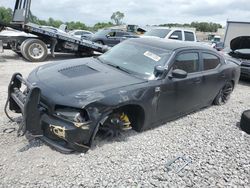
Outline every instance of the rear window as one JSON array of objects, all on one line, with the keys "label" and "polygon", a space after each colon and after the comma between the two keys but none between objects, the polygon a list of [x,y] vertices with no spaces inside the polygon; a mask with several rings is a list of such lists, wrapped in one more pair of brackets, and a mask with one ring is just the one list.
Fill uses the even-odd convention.
[{"label": "rear window", "polygon": [[162,38],[165,38],[167,35],[171,30],[167,29],[153,29],[149,31],[148,31],[143,35],[148,36],[154,36]]},{"label": "rear window", "polygon": [[187,32],[185,31],[184,33],[185,37],[185,41],[194,41],[195,39],[194,38],[194,34],[191,32]]},{"label": "rear window", "polygon": [[203,62],[204,70],[208,70],[215,69],[220,63],[220,58],[217,57],[217,56],[207,53],[202,53],[203,58]]}]

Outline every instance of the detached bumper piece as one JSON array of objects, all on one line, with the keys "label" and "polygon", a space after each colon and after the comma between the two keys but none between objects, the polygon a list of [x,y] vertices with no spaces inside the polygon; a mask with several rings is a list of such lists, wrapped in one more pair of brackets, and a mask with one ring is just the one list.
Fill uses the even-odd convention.
[{"label": "detached bumper piece", "polygon": [[[54,148],[58,151],[64,153],[71,153],[75,151],[82,152],[88,152],[89,147],[79,143],[82,143],[82,139],[85,135],[87,137],[89,133],[89,129],[82,129],[78,127],[74,126],[74,124],[52,116],[48,114],[45,106],[41,102],[41,92],[40,88],[36,86],[31,84],[26,80],[22,76],[20,73],[15,73],[12,77],[8,89],[8,97],[9,109],[17,113],[22,113],[23,119],[18,131],[18,135],[21,136],[28,132],[33,136],[39,138]],[[23,92],[20,90],[23,83],[26,87],[26,90]],[[86,122],[85,128],[88,126],[89,122]]]}]

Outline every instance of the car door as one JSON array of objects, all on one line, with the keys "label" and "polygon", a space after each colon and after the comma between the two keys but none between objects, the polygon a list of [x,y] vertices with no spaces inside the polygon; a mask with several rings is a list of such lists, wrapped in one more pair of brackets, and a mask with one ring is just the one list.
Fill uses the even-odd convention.
[{"label": "car door", "polygon": [[219,91],[224,85],[226,81],[226,72],[223,71],[222,64],[224,63],[222,58],[216,54],[212,52],[208,51],[204,51],[202,52],[201,53],[202,64],[203,76],[203,85],[201,86],[202,94],[202,102],[204,105],[212,103],[215,97],[219,92]]},{"label": "car door", "polygon": [[106,44],[109,46],[113,46],[117,44],[116,32],[114,31],[109,32],[106,36],[105,43]]},{"label": "car door", "polygon": [[116,36],[115,34],[116,39],[115,43],[117,44],[126,39],[125,38],[124,35],[125,37],[127,33],[120,31],[116,32]]},{"label": "car door", "polygon": [[[191,111],[199,107],[201,99],[200,96],[201,92],[200,87],[203,83],[201,68],[201,64],[199,51],[185,51],[178,53],[173,61],[170,65],[169,70],[170,70],[166,78],[164,79],[160,89],[161,90],[158,105],[158,118],[162,120],[162,119],[166,120],[174,118]],[[172,77],[172,71],[176,69],[180,69],[187,72],[187,77],[181,79]]]},{"label": "car door", "polygon": [[195,41],[195,37],[193,32],[184,31],[185,42],[186,41]]},{"label": "car door", "polygon": [[183,40],[182,31],[180,30],[175,30],[169,37],[169,39],[178,40]]}]

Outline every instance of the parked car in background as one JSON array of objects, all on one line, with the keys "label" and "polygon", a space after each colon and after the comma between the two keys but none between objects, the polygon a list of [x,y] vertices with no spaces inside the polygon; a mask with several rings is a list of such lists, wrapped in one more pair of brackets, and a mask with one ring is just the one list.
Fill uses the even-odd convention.
[{"label": "parked car in background", "polygon": [[212,43],[211,46],[212,47],[218,51],[220,51],[224,49],[224,43],[222,42],[218,42],[216,43]]},{"label": "parked car in background", "polygon": [[[124,41],[98,57],[64,61],[59,63],[47,64],[37,68],[30,73],[27,80],[22,78],[20,73],[14,74],[9,85],[8,101],[10,110],[23,115],[23,122],[19,129],[45,141],[50,145],[63,152],[69,152],[73,151],[86,152],[91,145],[98,131],[106,131],[114,133],[131,129],[142,131],[156,126],[213,104],[221,105],[227,102],[238,81],[240,74],[240,68],[236,62],[226,59],[219,53],[210,47],[206,47],[197,43],[178,42],[152,38],[139,38]],[[28,87],[23,93],[20,89],[22,82]]]},{"label": "parked car in background", "polygon": [[237,37],[231,41],[230,46],[230,51],[229,48],[228,48],[224,50],[224,53],[226,53],[230,56],[234,58],[235,58],[241,62],[241,78],[245,78],[250,79],[250,36],[239,36],[241,37]]},{"label": "parked car in background", "polygon": [[127,39],[130,38],[138,38],[138,35],[134,34],[135,33],[127,32],[122,30],[112,29],[106,29],[99,31],[92,36],[91,41],[105,45],[111,46],[111,47],[116,45],[122,41]]},{"label": "parked car in background", "polygon": [[157,27],[145,32],[143,36],[150,37],[156,37],[166,39],[170,39],[184,41],[188,41],[197,42],[197,40],[195,32],[190,30],[180,29],[172,29],[165,27]]},{"label": "parked car in background", "polygon": [[85,30],[72,30],[74,31],[70,31],[69,34],[74,36],[78,38],[86,39],[87,38],[92,38],[90,37],[94,34],[92,32]]},{"label": "parked car in background", "polygon": [[223,53],[224,53],[240,61],[241,63],[241,77],[250,79],[250,22],[249,22],[228,21],[227,20],[227,25],[225,34],[224,39],[224,46]]}]

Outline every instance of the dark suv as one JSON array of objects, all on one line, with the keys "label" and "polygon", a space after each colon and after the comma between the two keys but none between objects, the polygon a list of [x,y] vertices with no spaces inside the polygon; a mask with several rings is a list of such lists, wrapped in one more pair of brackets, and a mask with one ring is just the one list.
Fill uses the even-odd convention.
[{"label": "dark suv", "polygon": [[135,38],[139,37],[135,34],[130,32],[122,31],[124,30],[109,29],[105,29],[100,31],[99,31],[96,33],[91,37],[91,41],[105,45],[112,46],[110,47],[114,46],[122,41],[127,39],[130,38]]}]

